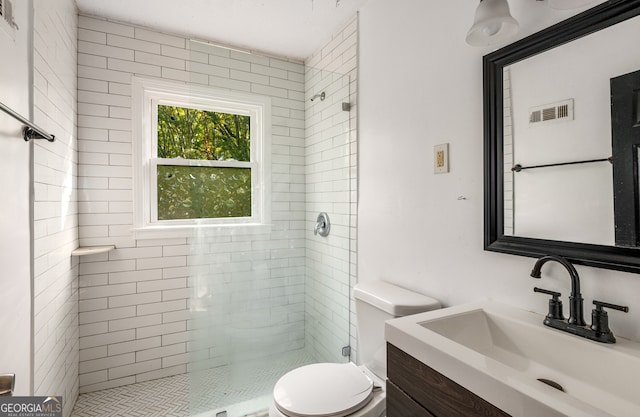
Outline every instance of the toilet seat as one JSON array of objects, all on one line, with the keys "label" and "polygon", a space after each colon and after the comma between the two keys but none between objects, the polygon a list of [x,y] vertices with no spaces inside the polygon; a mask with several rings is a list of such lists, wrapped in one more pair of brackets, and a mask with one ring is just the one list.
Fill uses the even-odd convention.
[{"label": "toilet seat", "polygon": [[333,363],[321,363],[300,367],[284,375],[276,384],[274,388],[274,404],[281,413],[291,417],[309,417],[313,416],[342,417],[348,416],[365,406],[371,399],[373,395],[373,381],[362,370],[352,363],[337,364]]}]

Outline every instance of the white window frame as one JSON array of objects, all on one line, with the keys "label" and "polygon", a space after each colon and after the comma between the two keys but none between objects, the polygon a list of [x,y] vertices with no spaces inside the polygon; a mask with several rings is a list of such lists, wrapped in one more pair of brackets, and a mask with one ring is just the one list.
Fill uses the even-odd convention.
[{"label": "white window frame", "polygon": [[[137,77],[133,77],[133,114],[134,216],[134,234],[136,238],[152,238],[186,236],[191,236],[195,231],[230,232],[256,232],[256,228],[269,228],[270,220],[270,137],[271,103],[268,97],[246,93],[234,92],[203,86]],[[250,217],[158,220],[157,203],[157,165],[170,165],[216,167],[250,168],[252,185],[252,212]],[[213,161],[176,158],[157,158],[157,111],[159,105],[164,105],[250,116],[251,141],[250,146],[250,161]]]}]

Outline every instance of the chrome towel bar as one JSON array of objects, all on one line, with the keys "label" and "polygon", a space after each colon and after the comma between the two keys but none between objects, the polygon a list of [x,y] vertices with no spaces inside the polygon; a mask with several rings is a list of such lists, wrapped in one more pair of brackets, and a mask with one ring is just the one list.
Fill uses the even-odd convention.
[{"label": "chrome towel bar", "polygon": [[55,140],[55,136],[51,134],[47,133],[42,129],[37,126],[21,115],[13,110],[2,103],[0,103],[0,109],[22,123],[26,125],[23,130],[23,137],[26,142],[32,139],[45,139],[50,142],[52,142]]}]

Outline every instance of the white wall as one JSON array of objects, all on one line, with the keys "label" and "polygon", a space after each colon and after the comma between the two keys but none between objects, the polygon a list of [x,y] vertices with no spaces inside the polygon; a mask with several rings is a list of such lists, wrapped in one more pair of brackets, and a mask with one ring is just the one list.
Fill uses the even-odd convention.
[{"label": "white wall", "polygon": [[[547,307],[546,298],[532,292],[535,285],[569,294],[569,279],[566,272],[555,265],[545,265],[541,282],[528,277],[534,259],[483,251],[482,80],[482,56],[492,50],[469,47],[463,40],[471,24],[476,5],[465,0],[454,0],[442,2],[370,0],[360,11],[359,146],[358,271],[360,280],[385,279],[436,297],[448,306],[485,298],[491,298],[543,314]],[[632,310],[627,314],[613,312],[610,316],[612,330],[619,335],[640,341],[640,304],[636,295],[640,290],[640,275],[578,266],[582,281],[582,290],[587,311],[593,298],[629,305]],[[532,33],[577,11],[565,12],[548,10],[544,2],[511,1],[512,14],[521,22],[521,36]],[[431,164],[434,144],[450,142],[450,174],[434,175]]]},{"label": "white wall", "polygon": [[78,393],[78,258],[71,258],[71,252],[78,247],[77,191],[77,147],[76,132],[77,92],[77,10],[74,0],[36,0],[34,10],[34,121],[45,130],[54,134],[57,139],[52,143],[41,140],[34,144],[34,253],[34,395],[63,395],[64,416],[70,415]]},{"label": "white wall", "polygon": [[[6,197],[0,217],[0,288],[0,302],[3,312],[0,316],[0,336],[4,342],[0,347],[0,373],[16,373],[16,395],[30,395],[32,391],[32,366],[30,356],[32,350],[31,305],[31,257],[30,238],[31,234],[30,215],[30,151],[31,145],[24,142],[21,134],[22,124],[0,111],[0,141],[2,148],[0,155],[0,188]],[[0,101],[28,119],[30,115],[31,50],[32,2],[28,1],[13,2],[15,18],[19,30],[12,31],[4,21],[0,21]]]}]

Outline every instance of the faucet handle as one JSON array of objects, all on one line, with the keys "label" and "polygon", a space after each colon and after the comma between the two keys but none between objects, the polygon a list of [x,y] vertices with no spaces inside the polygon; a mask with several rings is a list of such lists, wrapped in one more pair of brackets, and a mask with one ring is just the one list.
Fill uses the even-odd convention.
[{"label": "faucet handle", "polygon": [[622,306],[605,302],[597,301],[598,300],[593,300],[593,304],[596,306],[596,310],[600,312],[604,312],[602,309],[603,307],[616,310],[625,312],[626,314],[629,310],[629,306]]},{"label": "faucet handle", "polygon": [[533,288],[534,292],[547,294],[553,296],[549,300],[549,304],[548,313],[546,317],[545,322],[552,320],[564,320],[564,317],[562,307],[562,302],[558,299],[561,295],[561,293],[536,287]]},{"label": "faucet handle", "polygon": [[603,308],[607,308],[622,311],[626,313],[629,311],[628,306],[622,306],[604,302],[593,300],[593,304],[597,307],[592,310],[592,323],[590,327],[596,334],[599,337],[606,343],[615,343],[616,340],[609,327],[608,314]]}]

